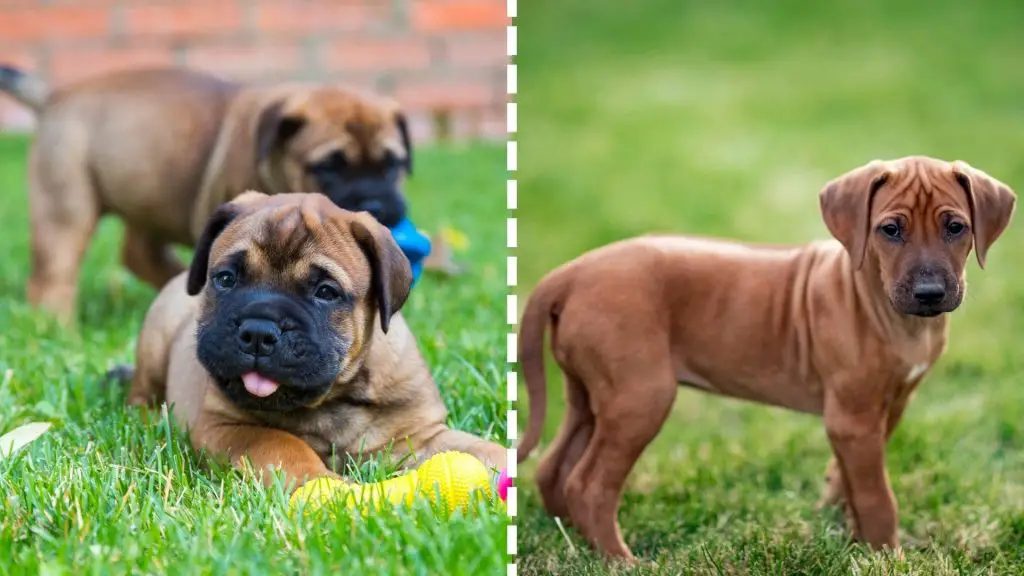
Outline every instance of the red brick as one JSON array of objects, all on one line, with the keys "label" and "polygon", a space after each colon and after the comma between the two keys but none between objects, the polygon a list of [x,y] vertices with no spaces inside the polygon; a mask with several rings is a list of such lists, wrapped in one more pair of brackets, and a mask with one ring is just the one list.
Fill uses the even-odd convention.
[{"label": "red brick", "polygon": [[142,3],[127,7],[125,16],[128,34],[179,36],[201,36],[242,30],[243,24],[243,16],[240,2],[228,0],[191,0],[173,3]]},{"label": "red brick", "polygon": [[429,141],[436,139],[434,122],[429,113],[420,111],[420,112],[402,109],[406,117],[411,137],[414,143]]},{"label": "red brick", "polygon": [[340,89],[361,93],[374,94],[383,94],[379,87],[378,80],[375,75],[371,74],[334,74],[326,75],[317,83],[328,83]]},{"label": "red brick", "polygon": [[269,32],[293,32],[304,33],[316,31],[364,31],[374,23],[387,19],[391,11],[388,3],[381,0],[259,0],[256,9],[256,24],[259,30]]},{"label": "red brick", "polygon": [[163,47],[138,46],[116,49],[91,49],[87,50],[69,49],[55,51],[50,57],[50,80],[56,84],[64,84],[77,81],[95,75],[118,70],[161,65],[174,65],[174,56],[170,49]]},{"label": "red brick", "polygon": [[338,41],[331,45],[325,57],[326,63],[331,69],[360,71],[405,70],[427,68],[431,63],[430,46],[425,38],[400,38],[398,39],[348,39]]},{"label": "red brick", "polygon": [[412,20],[415,27],[420,30],[433,32],[490,28],[503,28],[508,25],[505,0],[416,0],[412,7]]},{"label": "red brick", "polygon": [[483,108],[494,107],[504,103],[505,95],[501,87],[492,82],[482,81],[444,81],[439,79],[425,80],[399,81],[393,95],[403,107],[412,110],[425,110],[469,108]]},{"label": "red brick", "polygon": [[106,7],[102,5],[76,6],[59,6],[40,6],[29,8],[7,9],[0,11],[0,40],[6,43],[31,42],[46,40],[57,41],[107,36],[110,30],[110,15]]},{"label": "red brick", "polygon": [[263,42],[259,44],[223,44],[190,46],[186,53],[186,62],[189,67],[240,80],[255,80],[265,74],[291,74],[303,67],[303,56],[300,46],[292,42]]},{"label": "red brick", "polygon": [[467,34],[449,36],[444,39],[444,46],[445,62],[458,67],[486,67],[503,68],[510,62],[507,53],[507,42],[504,28],[489,32],[466,35]]}]

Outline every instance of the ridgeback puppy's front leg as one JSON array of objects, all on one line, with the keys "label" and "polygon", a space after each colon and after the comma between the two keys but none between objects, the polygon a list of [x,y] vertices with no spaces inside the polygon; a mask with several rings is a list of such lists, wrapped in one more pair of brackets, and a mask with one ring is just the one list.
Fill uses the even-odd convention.
[{"label": "ridgeback puppy's front leg", "polygon": [[[845,500],[846,489],[835,456],[828,463],[825,476],[825,484],[822,496],[816,506],[819,509],[828,506],[843,506],[849,515],[848,505]],[[911,394],[905,394],[895,399],[890,407],[886,421],[886,431],[885,438],[887,444],[901,420]]]},{"label": "ridgeback puppy's front leg", "polygon": [[315,478],[325,476],[341,478],[328,469],[320,458],[307,443],[292,434],[279,430],[254,425],[208,424],[195,427],[191,434],[195,448],[202,449],[215,456],[227,457],[236,469],[245,470],[247,461],[265,486],[270,487],[274,480],[274,471],[283,471],[286,488],[289,492]]},{"label": "ridgeback puppy's front leg", "polygon": [[834,452],[837,470],[841,475],[845,491],[845,497],[852,522],[855,538],[875,548],[889,547],[895,549],[899,546],[897,533],[898,521],[897,505],[890,485],[885,462],[886,427],[888,414],[880,407],[871,406],[861,400],[845,405],[836,398],[827,398],[824,413],[826,431]]}]

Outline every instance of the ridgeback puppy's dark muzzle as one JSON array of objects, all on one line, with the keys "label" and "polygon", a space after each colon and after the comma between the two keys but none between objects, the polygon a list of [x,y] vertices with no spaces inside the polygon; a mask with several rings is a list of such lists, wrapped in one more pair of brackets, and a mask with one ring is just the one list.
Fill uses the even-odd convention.
[{"label": "ridgeback puppy's dark muzzle", "polygon": [[962,302],[962,291],[958,279],[945,263],[938,261],[926,261],[911,269],[896,287],[893,304],[896,310],[904,314],[923,317],[932,317],[955,310]]}]

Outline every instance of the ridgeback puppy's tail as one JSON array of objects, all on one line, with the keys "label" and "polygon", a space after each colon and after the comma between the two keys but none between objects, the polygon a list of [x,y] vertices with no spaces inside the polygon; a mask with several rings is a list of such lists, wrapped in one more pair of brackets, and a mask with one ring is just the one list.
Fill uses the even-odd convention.
[{"label": "ridgeback puppy's tail", "polygon": [[555,321],[555,317],[563,299],[567,280],[563,267],[551,272],[540,281],[528,299],[520,323],[518,343],[518,352],[529,400],[529,421],[523,437],[517,447],[517,462],[523,462],[539,441],[546,415],[547,401],[547,385],[544,358],[544,335],[549,324]]},{"label": "ridgeback puppy's tail", "polygon": [[41,78],[27,73],[10,65],[0,64],[0,90],[9,94],[15,99],[38,113],[42,110],[50,93],[49,88]]}]

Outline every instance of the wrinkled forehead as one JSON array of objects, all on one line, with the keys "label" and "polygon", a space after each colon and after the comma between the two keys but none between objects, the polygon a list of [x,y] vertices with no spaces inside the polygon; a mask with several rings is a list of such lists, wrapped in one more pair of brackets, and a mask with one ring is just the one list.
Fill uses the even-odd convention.
[{"label": "wrinkled forehead", "polygon": [[309,157],[320,158],[337,151],[343,151],[350,162],[381,161],[389,152],[399,158],[404,158],[406,154],[397,125],[395,110],[356,95],[324,92],[310,96],[306,107],[307,127],[299,136],[297,144],[305,148]]},{"label": "wrinkled forehead", "polygon": [[895,164],[885,183],[877,192],[874,199],[872,211],[876,214],[894,212],[900,212],[906,215],[925,215],[934,211],[958,211],[966,214],[970,211],[967,193],[957,179],[950,165],[936,162],[906,162]]},{"label": "wrinkled forehead", "polygon": [[317,276],[316,271],[325,272],[345,288],[350,290],[364,288],[358,280],[368,265],[360,256],[361,252],[349,235],[340,229],[337,222],[323,217],[319,212],[300,206],[283,206],[264,209],[236,220],[224,232],[212,251],[211,267],[233,259],[250,274],[269,281],[277,280],[282,283],[293,283]]}]

